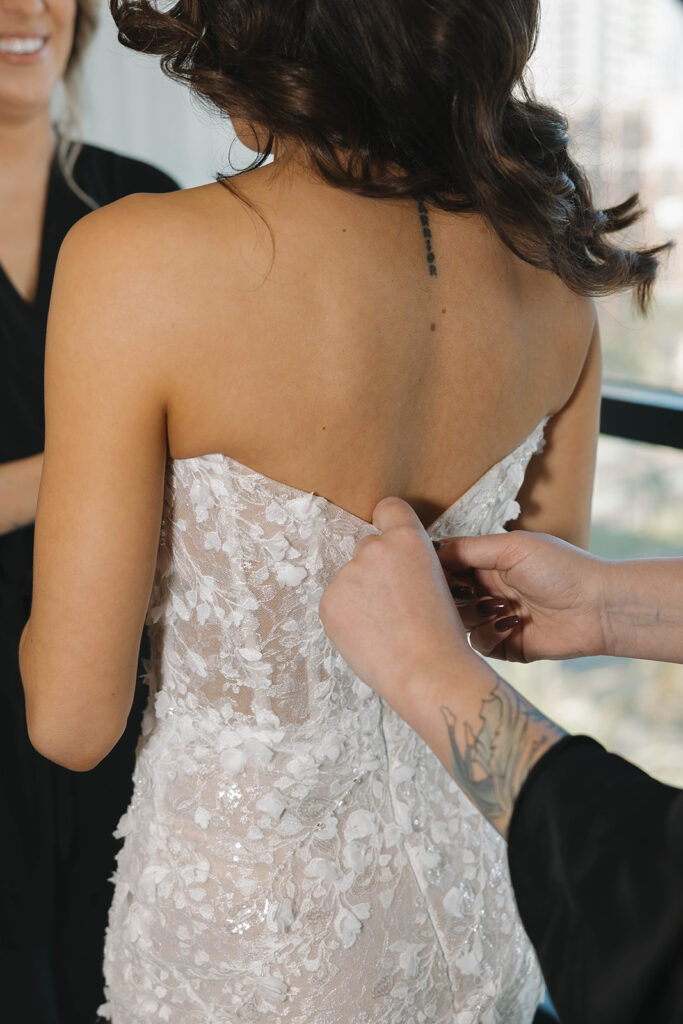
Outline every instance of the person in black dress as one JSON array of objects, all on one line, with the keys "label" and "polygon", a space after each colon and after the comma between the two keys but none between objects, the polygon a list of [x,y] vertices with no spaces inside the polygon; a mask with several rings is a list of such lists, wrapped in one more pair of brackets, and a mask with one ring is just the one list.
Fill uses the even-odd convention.
[{"label": "person in black dress", "polygon": [[128,803],[143,694],[141,684],[126,734],[96,771],[80,775],[58,767],[35,752],[28,739],[17,654],[20,635],[31,609],[33,526],[44,442],[43,369],[46,323],[54,269],[61,242],[71,226],[91,209],[135,192],[164,192],[178,188],[173,180],[152,166],[91,146],[74,144],[54,131],[50,117],[50,95],[63,76],[68,86],[95,25],[96,0],[0,0],[0,593],[0,817],[3,839],[0,845],[0,979],[3,1020],[31,1024],[93,1024],[102,995],[102,950],[117,843],[112,834]]}]

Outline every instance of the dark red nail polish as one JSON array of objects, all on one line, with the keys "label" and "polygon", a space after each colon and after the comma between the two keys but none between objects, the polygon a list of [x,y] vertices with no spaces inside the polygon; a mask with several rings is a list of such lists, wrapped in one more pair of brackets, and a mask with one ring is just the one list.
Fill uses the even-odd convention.
[{"label": "dark red nail polish", "polygon": [[438,540],[433,540],[432,543],[435,551],[438,551],[442,546],[442,542]]},{"label": "dark red nail polish", "polygon": [[449,587],[454,600],[457,602],[464,602],[472,600],[475,597],[473,588],[465,585],[454,584]]},{"label": "dark red nail polish", "polygon": [[485,598],[478,602],[476,606],[477,613],[483,617],[487,617],[507,611],[507,606],[505,601],[501,599]]},{"label": "dark red nail polish", "polygon": [[521,622],[519,615],[510,615],[494,623],[495,630],[501,633],[507,632],[519,626]]}]

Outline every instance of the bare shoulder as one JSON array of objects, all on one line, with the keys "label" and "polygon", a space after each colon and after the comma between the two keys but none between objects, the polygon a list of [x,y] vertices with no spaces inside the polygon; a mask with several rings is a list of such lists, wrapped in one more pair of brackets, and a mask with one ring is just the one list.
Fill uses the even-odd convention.
[{"label": "bare shoulder", "polygon": [[80,260],[95,274],[101,267],[110,272],[120,271],[131,279],[143,275],[145,283],[158,272],[171,273],[205,248],[202,235],[215,224],[217,189],[223,197],[222,213],[228,223],[235,218],[238,201],[218,185],[209,185],[193,189],[165,194],[133,194],[105,206],[85,216],[72,227],[65,238],[60,256],[62,260]]},{"label": "bare shoulder", "polygon": [[[219,237],[230,240],[235,234],[233,226],[239,214],[237,200],[216,185],[176,193],[132,195],[97,210],[78,221],[67,235],[60,252],[55,281],[58,304],[66,301],[78,306],[79,314],[124,328],[131,343],[153,345],[156,338],[168,345],[174,335],[182,333],[195,318],[204,291],[210,292],[216,275],[216,258],[225,259],[228,254],[218,244]],[[216,213],[218,207],[221,215],[220,236]]]},{"label": "bare shoulder", "polygon": [[537,286],[554,314],[561,320],[575,337],[579,351],[588,350],[598,317],[596,301],[593,297],[576,293],[554,273],[538,271],[539,278]]},{"label": "bare shoulder", "polygon": [[575,347],[578,358],[585,358],[597,321],[597,309],[595,299],[589,296],[577,294],[555,273],[533,267],[518,261],[523,269],[521,275],[524,279],[524,287],[530,299],[543,319],[554,324],[556,334]]},{"label": "bare shoulder", "polygon": [[543,273],[543,277],[548,277],[552,280],[542,283],[545,290],[545,300],[548,304],[547,318],[549,323],[554,322],[559,345],[556,351],[556,357],[565,370],[567,386],[567,401],[582,377],[589,363],[594,364],[596,349],[599,349],[599,331],[598,308],[594,297],[576,294],[562,281],[556,275]]},{"label": "bare shoulder", "polygon": [[553,411],[559,410],[569,400],[577,385],[599,337],[597,304],[594,298],[576,293],[555,273],[530,266],[515,258],[517,266],[516,274],[519,290],[529,315],[531,354],[533,361],[543,372],[545,379],[554,381]]},{"label": "bare shoulder", "polygon": [[476,214],[452,222],[464,235],[468,255],[485,286],[491,290],[491,302],[500,302],[504,311],[521,310],[534,358],[542,355],[541,348],[566,362],[564,368],[568,372],[572,365],[578,363],[580,368],[587,355],[597,320],[597,307],[593,298],[575,293],[556,273],[533,266],[520,258],[506,245],[486,219]]}]

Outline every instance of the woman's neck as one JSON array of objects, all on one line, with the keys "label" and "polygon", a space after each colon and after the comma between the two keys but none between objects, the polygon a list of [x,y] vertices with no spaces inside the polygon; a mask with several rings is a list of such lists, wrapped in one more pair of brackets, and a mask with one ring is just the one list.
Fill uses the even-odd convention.
[{"label": "woman's neck", "polygon": [[[273,141],[272,152],[279,174],[288,170],[309,172],[311,168],[311,162],[305,147],[292,140],[275,137]],[[270,138],[268,130],[260,125],[253,126],[240,118],[232,118],[232,124],[236,137],[241,144],[256,155],[264,152]]]},{"label": "woman's neck", "polygon": [[56,140],[50,117],[49,107],[45,107],[29,117],[20,118],[7,113],[0,108],[0,151],[3,155],[0,177],[11,176],[31,177],[44,175],[52,160],[55,148]]}]

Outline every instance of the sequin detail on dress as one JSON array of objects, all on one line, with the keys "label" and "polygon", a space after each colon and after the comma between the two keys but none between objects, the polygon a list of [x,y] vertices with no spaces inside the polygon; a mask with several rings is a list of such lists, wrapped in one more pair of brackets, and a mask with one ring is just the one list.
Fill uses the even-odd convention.
[{"label": "sequin detail on dress", "polygon": [[[353,675],[325,637],[317,612],[322,591],[372,526],[325,500],[265,477],[223,455],[169,462],[162,538],[148,619],[153,653],[148,677],[152,692],[137,758],[134,797],[118,828],[125,841],[119,857],[104,960],[108,1002],[101,1012],[116,1024],[226,1024],[283,1020],[296,1024],[524,1024],[532,1019],[543,988],[536,961],[517,915],[507,869],[505,844],[456,787],[429,749],[373,692]],[[545,421],[516,450],[497,464],[431,526],[431,537],[498,532],[520,512],[515,500],[530,456],[541,447]]]}]

